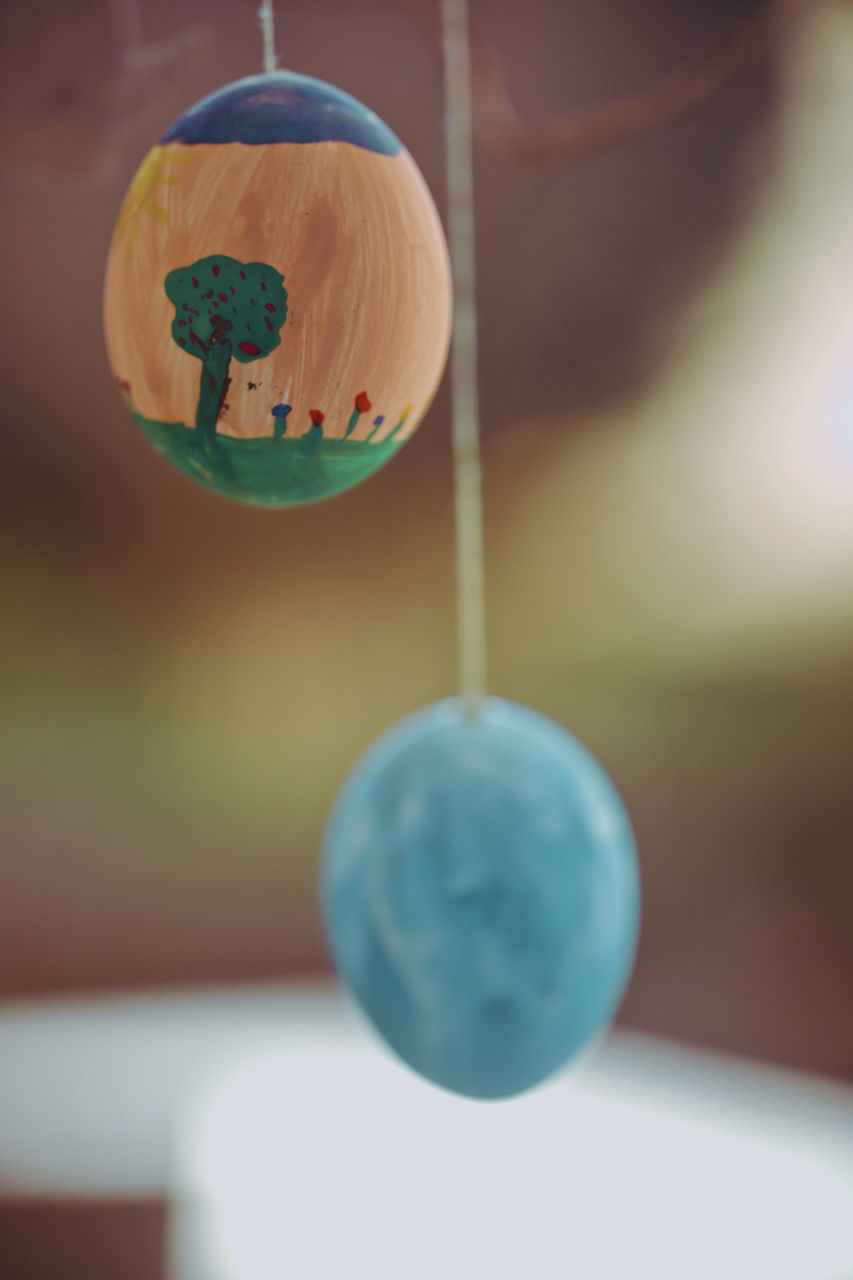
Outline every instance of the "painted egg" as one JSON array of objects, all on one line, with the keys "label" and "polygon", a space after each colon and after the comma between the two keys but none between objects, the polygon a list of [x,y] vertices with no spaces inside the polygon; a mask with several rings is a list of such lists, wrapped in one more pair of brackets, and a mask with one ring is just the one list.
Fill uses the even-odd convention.
[{"label": "painted egg", "polygon": [[595,759],[562,727],[524,707],[490,697],[470,720],[455,699],[435,704],[398,725],[368,752],[345,784],[333,810],[325,838],[322,873],[323,912],[334,965],[381,1034],[402,1059],[434,1083],[464,1095],[491,1099],[512,1096],[545,1080],[607,1025],[623,996],[633,964],[639,928],[639,876],[633,835],[619,796]]},{"label": "painted egg", "polygon": [[412,432],[430,404],[447,359],[452,289],[446,246],[436,207],[417,166],[392,131],[364,105],[332,85],[287,71],[248,77],[211,94],[183,114],[144,160],[124,199],[110,248],[105,283],[105,334],[112,373],[134,418],[156,448],[188,475],[216,492],[252,503],[286,505],[321,499],[355,485],[392,457]]}]

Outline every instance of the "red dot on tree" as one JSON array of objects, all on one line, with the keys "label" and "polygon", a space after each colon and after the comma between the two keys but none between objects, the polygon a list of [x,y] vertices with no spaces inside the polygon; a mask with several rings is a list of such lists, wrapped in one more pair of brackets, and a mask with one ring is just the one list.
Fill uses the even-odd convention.
[{"label": "red dot on tree", "polygon": [[214,276],[218,276],[220,274],[220,270],[219,266],[214,264],[212,267],[212,271]]},{"label": "red dot on tree", "polygon": [[198,288],[199,287],[199,283],[197,279],[198,278],[193,277],[192,280],[192,284],[194,288]]},{"label": "red dot on tree", "polygon": [[264,304],[267,311],[274,312],[276,309],[275,305],[271,303]]},{"label": "red dot on tree", "polygon": [[260,354],[260,347],[253,343],[247,341],[239,344],[239,349],[247,355],[256,356]]},{"label": "red dot on tree", "polygon": [[245,271],[241,270],[240,269],[240,274],[241,278],[245,280],[246,279],[246,275]]},{"label": "red dot on tree", "polygon": [[228,296],[224,293],[219,293],[218,296],[219,300],[220,300],[224,302],[228,300]]},{"label": "red dot on tree", "polygon": [[324,420],[324,414],[321,410],[312,409],[308,411],[312,423],[316,425],[322,424]]}]

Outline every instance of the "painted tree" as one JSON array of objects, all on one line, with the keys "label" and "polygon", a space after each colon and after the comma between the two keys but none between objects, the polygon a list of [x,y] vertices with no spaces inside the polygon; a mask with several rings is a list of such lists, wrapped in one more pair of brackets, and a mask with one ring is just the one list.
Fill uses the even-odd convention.
[{"label": "painted tree", "polygon": [[287,316],[287,296],[282,275],[268,265],[260,262],[244,263],[224,255],[212,255],[168,273],[165,283],[166,295],[176,308],[171,328],[173,340],[184,350],[201,361],[202,367],[195,427],[203,435],[205,450],[215,449],[216,427],[230,382],[229,369],[232,358],[244,364],[263,358],[280,344],[279,331]]}]

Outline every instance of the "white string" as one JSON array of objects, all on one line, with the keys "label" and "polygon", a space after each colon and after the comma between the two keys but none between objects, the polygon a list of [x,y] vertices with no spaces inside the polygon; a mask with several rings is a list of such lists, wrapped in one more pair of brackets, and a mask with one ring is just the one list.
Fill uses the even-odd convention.
[{"label": "white string", "polygon": [[449,245],[454,278],[454,322],[451,355],[451,397],[456,533],[457,614],[460,695],[468,715],[475,715],[486,693],[486,653],[482,485],[479,433],[472,126],[471,109],[469,21],[467,0],[442,0],[442,25],[445,78],[445,128]]},{"label": "white string", "polygon": [[275,48],[275,38],[273,0],[262,0],[260,7],[259,14],[263,43],[263,71],[268,74],[276,71],[277,63]]}]

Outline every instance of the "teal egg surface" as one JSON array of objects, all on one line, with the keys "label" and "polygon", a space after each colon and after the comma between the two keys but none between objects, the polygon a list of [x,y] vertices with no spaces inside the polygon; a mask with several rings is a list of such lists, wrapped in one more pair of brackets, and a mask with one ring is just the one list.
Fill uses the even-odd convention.
[{"label": "teal egg surface", "polygon": [[624,994],[634,962],[639,930],[640,888],[635,842],[625,810],[607,775],[583,746],[556,723],[520,705],[489,697],[475,717],[467,717],[456,699],[436,703],[397,725],[368,751],[346,782],[331,813],[324,844],[321,891],[329,947],[337,970],[381,1035],[406,1063],[438,1086],[473,1098],[498,1099],[522,1093],[549,1077],[610,1023]]}]

